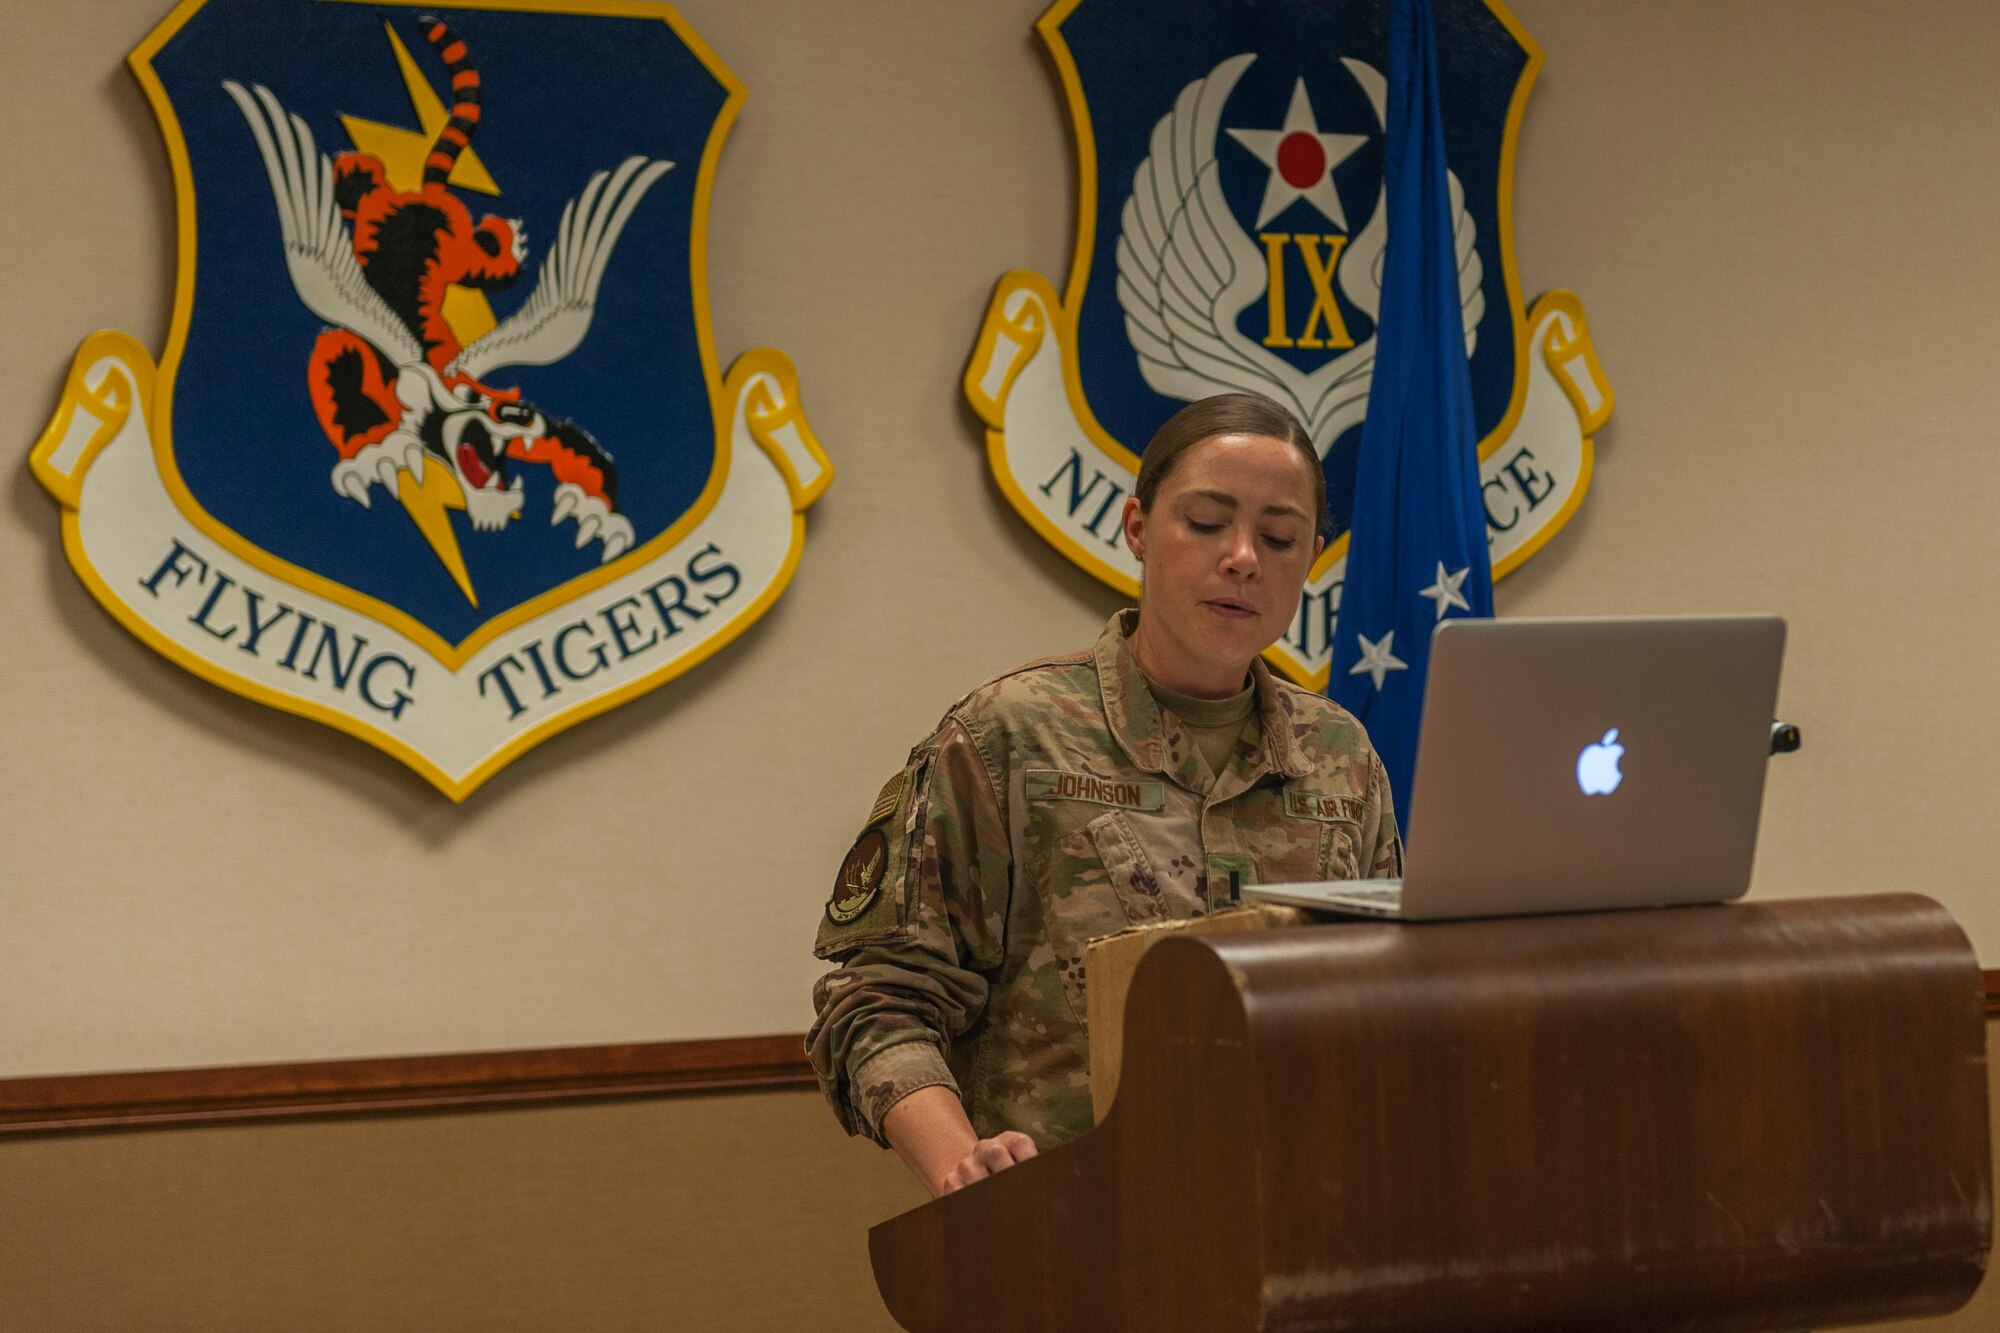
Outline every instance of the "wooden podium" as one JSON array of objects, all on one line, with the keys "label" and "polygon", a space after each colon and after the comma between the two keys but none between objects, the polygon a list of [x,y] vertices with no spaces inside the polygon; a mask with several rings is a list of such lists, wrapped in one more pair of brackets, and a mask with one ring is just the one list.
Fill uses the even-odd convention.
[{"label": "wooden podium", "polygon": [[1129,998],[1121,1086],[1104,1123],[1075,1142],[873,1228],[873,1266],[888,1310],[912,1333],[1317,1330],[1797,1331],[1946,1312],[1968,1301],[1983,1273],[1992,1213],[1982,977],[1965,936],[1937,903],[1902,894],[1420,925],[1350,924],[1164,940],[1141,961]]}]

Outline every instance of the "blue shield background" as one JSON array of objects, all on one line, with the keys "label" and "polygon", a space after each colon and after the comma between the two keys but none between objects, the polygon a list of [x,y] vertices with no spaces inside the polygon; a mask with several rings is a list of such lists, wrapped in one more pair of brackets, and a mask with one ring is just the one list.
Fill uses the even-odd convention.
[{"label": "blue shield background", "polygon": [[[1079,365],[1085,397],[1098,420],[1116,439],[1138,454],[1161,423],[1185,403],[1153,392],[1141,376],[1115,289],[1120,215],[1154,128],[1184,87],[1232,55],[1257,55],[1223,108],[1222,128],[1276,129],[1282,124],[1296,79],[1303,77],[1321,132],[1369,135],[1369,139],[1333,172],[1351,234],[1358,234],[1374,213],[1383,179],[1382,132],[1369,101],[1339,60],[1351,56],[1387,74],[1386,0],[1085,0],[1059,24],[1083,85],[1098,159],[1098,202],[1090,270],[1078,318]],[[1475,428],[1482,439],[1506,416],[1515,379],[1514,327],[1501,250],[1499,189],[1507,111],[1530,55],[1481,0],[1436,0],[1442,115],[1447,158],[1465,189],[1466,207],[1476,223],[1485,305],[1471,367]],[[1214,147],[1224,192],[1239,223],[1252,235],[1269,170],[1224,132]],[[1361,429],[1356,425],[1334,441],[1324,457],[1333,537],[1348,530]],[[1263,231],[1335,233],[1334,225],[1302,199],[1268,221]],[[1287,304],[1295,327],[1313,300],[1302,266],[1287,264]],[[1338,294],[1342,317],[1357,344],[1374,334],[1373,320]],[[1255,339],[1266,330],[1266,303],[1260,299],[1244,311],[1239,327]],[[1275,351],[1304,370],[1323,364],[1331,353],[1292,349]]]},{"label": "blue shield background", "polygon": [[[549,524],[553,480],[544,466],[511,463],[526,484],[523,514],[499,532],[474,532],[463,511],[450,514],[480,604],[470,605],[396,499],[377,486],[369,509],[333,491],[328,474],[339,456],[318,426],[307,391],[306,365],[322,323],[300,301],[286,271],[271,188],[245,119],[221,87],[224,79],[263,84],[310,127],[325,156],[352,149],[341,114],[417,130],[417,120],[383,26],[392,24],[447,108],[452,101],[441,61],[423,38],[416,8],[270,0],[209,0],[152,60],[185,136],[195,199],[196,252],[192,318],[173,389],[171,435],[175,461],[193,497],[210,516],[269,553],[402,610],[449,642],[459,643],[489,620],[599,566],[597,542],[574,548],[575,523]],[[500,368],[486,378],[497,389],[516,385],[549,418],[573,420],[613,456],[620,504],[641,547],[691,509],[715,465],[715,423],[697,335],[689,250],[702,151],[729,92],[663,20],[452,8],[439,13],[465,42],[482,79],[483,114],[472,144],[502,193],[458,192],[476,219],[488,213],[525,219],[529,251],[521,279],[487,296],[501,321],[530,296],[564,208],[594,174],[635,153],[675,163],[639,204],[611,257],[588,336],[567,359],[550,366]]]}]

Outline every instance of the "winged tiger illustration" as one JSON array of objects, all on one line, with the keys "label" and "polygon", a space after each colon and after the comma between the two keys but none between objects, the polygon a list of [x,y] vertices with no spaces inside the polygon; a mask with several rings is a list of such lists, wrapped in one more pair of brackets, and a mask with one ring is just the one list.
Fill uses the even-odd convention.
[{"label": "winged tiger illustration", "polygon": [[222,83],[246,120],[272,186],[288,273],[303,304],[327,323],[308,361],[308,385],[316,417],[338,456],[329,476],[335,491],[369,508],[376,483],[396,495],[400,473],[421,481],[428,465],[450,468],[476,530],[500,530],[521,513],[525,493],[512,462],[546,465],[556,481],[550,523],[576,519],[576,547],[598,539],[605,562],[633,546],[634,527],[617,506],[617,473],[611,454],[574,422],[552,418],[523,400],[519,388],[492,388],[484,378],[509,365],[552,365],[575,351],[589,331],[609,256],[642,198],[674,164],[637,155],[594,175],[562,211],[556,240],[524,305],[490,331],[463,347],[442,314],[447,288],[504,289],[523,274],[528,244],[521,221],[490,216],[475,220],[446,183],[479,122],[482,84],[465,45],[447,25],[427,15],[418,22],[451,76],[452,115],[431,146],[419,189],[399,192],[388,183],[382,161],[357,151],[326,158],[303,119],[286,112],[268,87]]}]

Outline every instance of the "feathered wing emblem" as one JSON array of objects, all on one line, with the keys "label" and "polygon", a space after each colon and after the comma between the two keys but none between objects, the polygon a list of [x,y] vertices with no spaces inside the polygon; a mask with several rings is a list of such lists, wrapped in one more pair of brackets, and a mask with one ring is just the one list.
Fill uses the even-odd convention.
[{"label": "feathered wing emblem", "polygon": [[[1311,372],[1300,370],[1241,332],[1237,320],[1265,292],[1266,266],[1259,244],[1238,222],[1222,194],[1215,153],[1221,109],[1255,55],[1243,54],[1224,60],[1207,75],[1188,84],[1156,127],[1124,208],[1116,255],[1118,296],[1143,378],[1156,393],[1188,401],[1227,391],[1257,392],[1287,406],[1306,426],[1321,453],[1364,416],[1374,361],[1374,335]],[[1386,211],[1380,194],[1370,220],[1345,249],[1335,276],[1346,298],[1373,318],[1379,312],[1381,256],[1386,239]],[[1468,356],[1484,309],[1482,264],[1475,246],[1477,226],[1464,204],[1463,187],[1454,173],[1449,178]],[[1343,59],[1342,64],[1367,95],[1380,125],[1386,114],[1387,83],[1376,69],[1359,60]]]},{"label": "feathered wing emblem", "polygon": [[564,206],[555,247],[542,265],[535,289],[520,310],[471,344],[445,368],[447,377],[457,373],[476,379],[507,365],[546,365],[565,358],[581,343],[590,326],[603,276],[613,250],[633,212],[652,185],[672,168],[674,163],[629,156],[614,170],[593,174],[582,193]]},{"label": "feathered wing emblem", "polygon": [[[507,365],[548,365],[571,355],[588,334],[608,262],[625,227],[648,190],[675,164],[636,155],[591,176],[580,195],[566,203],[555,240],[527,300],[508,318],[461,349],[433,310],[399,311],[372,282],[347,221],[356,204],[341,193],[356,173],[346,154],[338,164],[319,152],[310,128],[264,87],[224,81],[224,88],[243,114],[259,150],[276,202],[288,271],[303,304],[335,330],[354,335],[395,368],[376,400],[382,420],[376,429],[352,434],[322,418],[341,456],[331,475],[335,489],[366,507],[373,483],[396,494],[401,470],[421,482],[428,458],[454,471],[475,529],[498,530],[519,513],[523,500],[519,477],[508,482],[507,459],[544,462],[561,454],[573,460],[555,493],[551,521],[577,520],[577,546],[600,539],[602,560],[611,560],[634,545],[633,527],[616,506],[616,471],[609,454],[572,422],[553,419],[520,400],[518,390],[489,389],[482,378]],[[440,180],[404,197],[464,215]],[[485,286],[511,282],[526,248],[518,223],[509,223],[514,270]],[[435,273],[434,260],[418,256]]]},{"label": "feathered wing emblem", "polygon": [[301,118],[286,113],[270,90],[257,84],[253,94],[232,80],[222,85],[244,114],[265,165],[276,203],[288,272],[304,305],[328,324],[354,331],[402,367],[424,360],[419,340],[365,279],[337,199],[331,161],[317,150],[313,134]]},{"label": "feathered wing emblem", "polygon": [[[263,159],[277,206],[288,270],[303,304],[328,323],[354,331],[403,367],[423,362],[424,352],[416,336],[366,282],[335,192],[332,162],[318,150],[310,129],[299,116],[286,113],[274,95],[260,84],[251,92],[231,80],[222,85],[243,112]],[[447,380],[456,374],[476,379],[506,365],[547,365],[570,355],[588,333],[609,256],[642,197],[675,164],[633,155],[613,170],[594,173],[579,196],[565,205],[555,246],[541,268],[535,290],[517,312],[460,352],[443,370]]]}]

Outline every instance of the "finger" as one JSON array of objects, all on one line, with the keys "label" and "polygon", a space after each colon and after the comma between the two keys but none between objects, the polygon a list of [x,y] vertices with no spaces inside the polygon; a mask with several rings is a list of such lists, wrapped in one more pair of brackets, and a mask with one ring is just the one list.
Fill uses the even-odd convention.
[{"label": "finger", "polygon": [[1007,1168],[1014,1164],[1015,1159],[1006,1146],[996,1140],[982,1140],[974,1148],[972,1159],[982,1166],[987,1175]]},{"label": "finger", "polygon": [[970,1184],[986,1178],[991,1173],[972,1156],[968,1156],[952,1168],[945,1178],[943,1193],[949,1193],[964,1188]]},{"label": "finger", "polygon": [[1037,1155],[1038,1149],[1032,1138],[1024,1133],[1016,1131],[1006,1131],[996,1137],[995,1141],[1007,1149],[1013,1161],[1017,1163],[1029,1160]]}]

